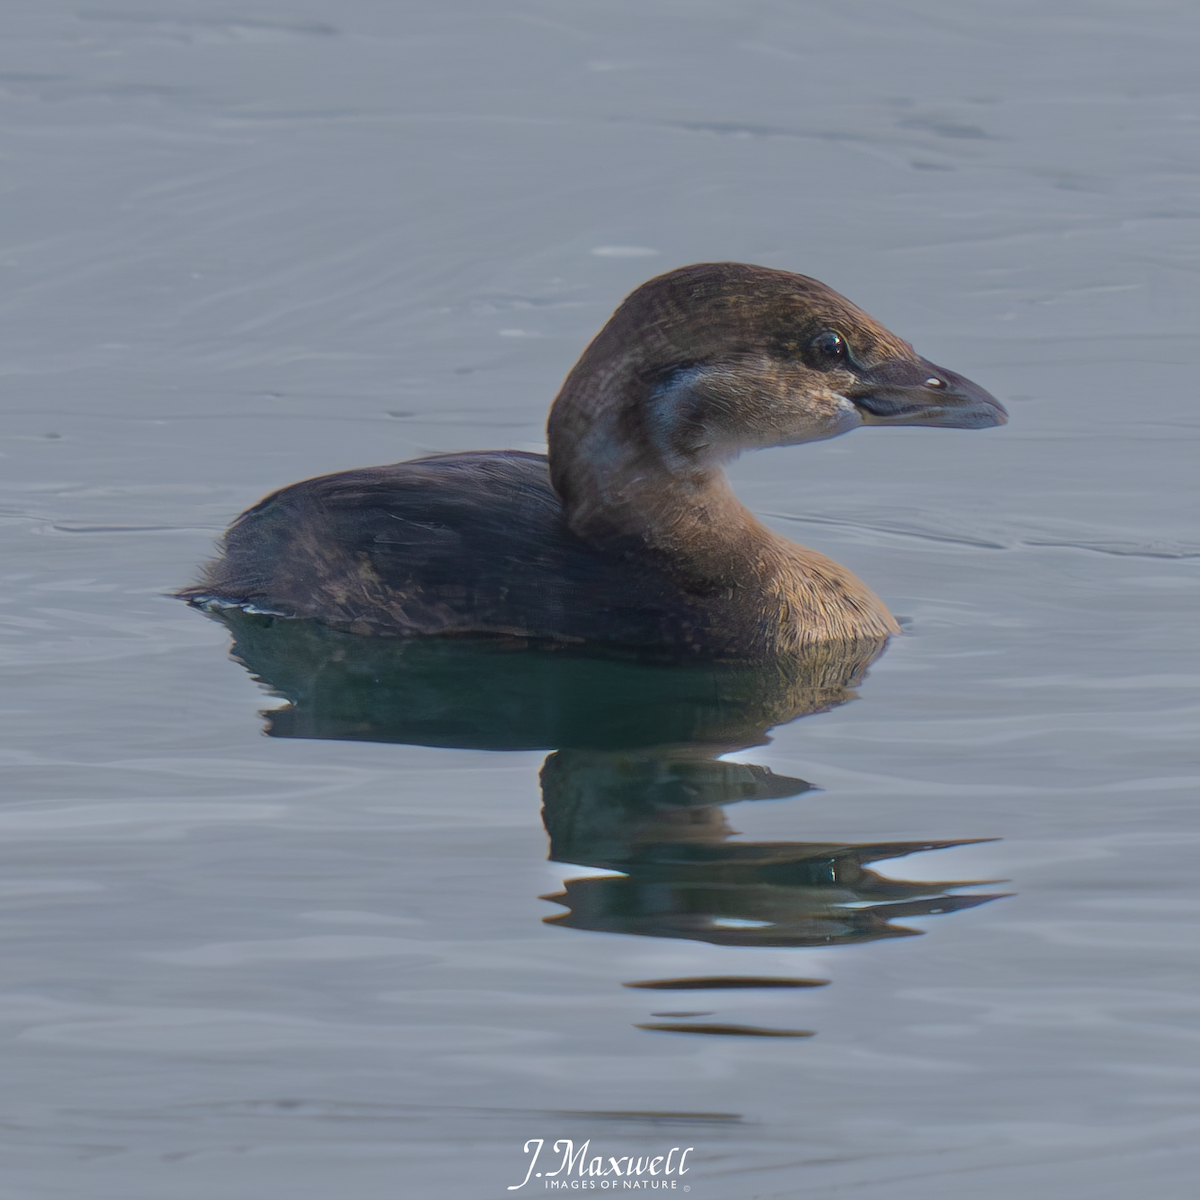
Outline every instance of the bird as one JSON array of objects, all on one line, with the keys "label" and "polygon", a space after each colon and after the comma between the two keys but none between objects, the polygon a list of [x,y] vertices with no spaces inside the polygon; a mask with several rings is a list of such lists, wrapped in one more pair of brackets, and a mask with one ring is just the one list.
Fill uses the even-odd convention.
[{"label": "bird", "polygon": [[549,412],[546,455],[508,449],[447,453],[306,479],[274,492],[235,519],[199,582],[175,594],[210,612],[231,609],[311,621],[362,636],[416,638],[471,636],[655,658],[771,664],[825,643],[884,642],[900,629],[883,602],[845,567],[768,529],[736,498],[722,467],[744,451],[822,441],[866,425],[983,429],[1007,422],[1004,407],[980,386],[921,357],[904,341],[829,287],[804,275],[748,264],[717,261],[674,269],[639,286],[622,302],[568,374]]}]

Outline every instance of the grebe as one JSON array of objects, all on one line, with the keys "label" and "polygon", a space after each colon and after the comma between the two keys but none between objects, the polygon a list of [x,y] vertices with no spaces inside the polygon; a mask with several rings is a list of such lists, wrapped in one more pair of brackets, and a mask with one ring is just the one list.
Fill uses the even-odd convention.
[{"label": "grebe", "polygon": [[735,498],[721,467],[743,451],[828,439],[863,425],[983,428],[1006,423],[1004,407],[975,383],[933,364],[833,290],[806,276],[746,264],[716,263],[684,267],[645,282],[625,300],[569,373],[549,415],[547,455],[505,450],[445,454],[309,479],[277,491],[236,519],[200,583],[178,593],[194,605],[313,619],[355,634],[409,637],[488,635],[684,658],[770,662],[822,642],[879,641],[899,630],[882,602],[844,567],[767,529]]}]

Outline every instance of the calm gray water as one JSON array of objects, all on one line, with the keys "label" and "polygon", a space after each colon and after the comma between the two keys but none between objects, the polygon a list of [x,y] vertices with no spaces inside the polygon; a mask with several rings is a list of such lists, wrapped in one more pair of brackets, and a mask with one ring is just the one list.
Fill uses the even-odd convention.
[{"label": "calm gray water", "polygon": [[[1200,951],[1196,469],[1200,288],[1200,16],[1184,0],[793,0],[273,0],[260,6],[181,0],[42,0],[0,12],[3,702],[2,1200],[477,1199],[546,1192],[522,1146],[561,1138],[617,1161],[687,1148],[689,1200],[1191,1197],[1200,1163]],[[733,472],[740,495],[779,529],[850,565],[909,623],[850,702],[779,727],[767,746],[719,747],[636,751],[554,729],[566,684],[552,682],[536,714],[485,743],[438,727],[399,741],[331,740],[302,697],[264,727],[260,709],[283,706],[228,657],[228,631],[163,594],[189,581],[225,522],[268,490],[303,476],[454,448],[540,448],[545,409],[575,356],[625,292],[660,269],[711,258],[752,261],[814,274],[1010,406],[1010,426],[985,433],[879,430],[742,460]],[[815,989],[653,991],[622,983],[710,975],[818,977]],[[780,1038],[644,1030],[650,1023],[740,1025],[816,1036]],[[654,692],[618,679],[604,721]]]}]

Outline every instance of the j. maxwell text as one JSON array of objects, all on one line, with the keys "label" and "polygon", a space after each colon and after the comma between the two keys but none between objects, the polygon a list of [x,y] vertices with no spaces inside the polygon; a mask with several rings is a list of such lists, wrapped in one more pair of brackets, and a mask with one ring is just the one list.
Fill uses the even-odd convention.
[{"label": "j. maxwell text", "polygon": [[[529,1139],[523,1149],[525,1154],[533,1153],[524,1178],[519,1184],[507,1186],[509,1191],[522,1189],[533,1177],[545,1180],[545,1186],[566,1186],[579,1188],[579,1180],[587,1179],[589,1188],[628,1189],[636,1178],[639,1191],[648,1184],[656,1190],[664,1186],[673,1189],[677,1178],[691,1170],[686,1165],[687,1156],[695,1147],[673,1147],[663,1155],[589,1155],[590,1139],[576,1150],[571,1139],[562,1139],[555,1142],[547,1163],[559,1163],[553,1170],[535,1171],[546,1139]],[[576,1178],[567,1183],[573,1173]]]}]

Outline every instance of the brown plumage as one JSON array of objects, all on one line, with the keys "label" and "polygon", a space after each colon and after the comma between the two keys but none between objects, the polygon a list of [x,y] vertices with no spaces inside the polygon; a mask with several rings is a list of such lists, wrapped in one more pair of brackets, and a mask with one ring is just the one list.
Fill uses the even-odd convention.
[{"label": "brown plumage", "polygon": [[680,656],[767,662],[818,642],[882,638],[898,629],[877,596],[837,563],[767,530],[734,496],[720,467],[743,450],[821,440],[867,423],[981,428],[1005,422],[1004,409],[978,386],[917,356],[912,348],[823,284],[806,277],[741,263],[686,267],[651,280],[626,299],[570,372],[549,415],[549,457],[510,450],[448,454],[306,480],[276,492],[235,520],[201,583],[179,594],[193,603],[308,617],[360,634],[414,636],[481,633]]}]

